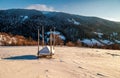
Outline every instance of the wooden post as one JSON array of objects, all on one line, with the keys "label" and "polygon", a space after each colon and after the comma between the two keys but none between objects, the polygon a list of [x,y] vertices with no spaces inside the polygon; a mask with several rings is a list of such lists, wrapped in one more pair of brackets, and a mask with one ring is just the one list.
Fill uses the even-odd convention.
[{"label": "wooden post", "polygon": [[50,28],[50,50],[52,56],[52,30]]},{"label": "wooden post", "polygon": [[55,37],[55,26],[54,28],[54,32],[53,37],[54,35],[53,42],[53,50],[55,47],[55,40],[56,42]]},{"label": "wooden post", "polygon": [[44,47],[44,27],[42,25],[42,47]]},{"label": "wooden post", "polygon": [[39,27],[38,30],[38,51],[37,55],[39,55]]}]

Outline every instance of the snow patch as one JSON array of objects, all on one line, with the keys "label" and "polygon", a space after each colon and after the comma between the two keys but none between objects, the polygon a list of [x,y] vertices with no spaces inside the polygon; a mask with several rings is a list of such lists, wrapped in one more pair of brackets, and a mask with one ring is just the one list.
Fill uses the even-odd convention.
[{"label": "snow patch", "polygon": [[118,35],[118,33],[117,32],[112,32],[114,33],[110,34],[111,37],[115,36],[114,37]]},{"label": "snow patch", "polygon": [[108,45],[115,44],[109,40],[100,40],[101,42],[107,45]]},{"label": "snow patch", "polygon": [[27,18],[28,20],[28,16],[24,16],[23,20],[24,22]]},{"label": "snow patch", "polygon": [[98,46],[102,46],[104,45],[95,39],[82,39],[84,40],[80,41],[89,46],[97,45]]},{"label": "snow patch", "polygon": [[115,40],[115,42],[120,44],[120,41],[119,40]]},{"label": "snow patch", "polygon": [[21,20],[24,21],[29,18],[27,17],[29,16],[19,16],[24,19]]},{"label": "snow patch", "polygon": [[94,32],[94,34],[98,35],[99,38],[102,38],[103,34],[104,33]]},{"label": "snow patch", "polygon": [[63,40],[67,39],[64,37],[66,36],[61,35],[59,37]]},{"label": "snow patch", "polygon": [[76,25],[80,25],[80,22],[77,22],[75,19],[71,18],[73,19],[68,19],[68,22],[71,22],[75,24]]},{"label": "snow patch", "polygon": [[94,46],[95,45],[102,46],[104,45],[95,39],[91,39]]},{"label": "snow patch", "polygon": [[[66,39],[64,35],[63,35],[58,31],[52,32],[54,34],[56,35],[60,35],[58,36],[63,40],[65,40]],[[48,32],[47,31],[47,35],[50,35],[51,33],[51,32]]]},{"label": "snow patch", "polygon": [[116,32],[111,33],[114,35],[112,36],[117,36],[119,34]]},{"label": "snow patch", "polygon": [[90,39],[84,39],[80,42],[84,42],[82,43],[89,45],[87,46],[92,46],[92,43]]}]

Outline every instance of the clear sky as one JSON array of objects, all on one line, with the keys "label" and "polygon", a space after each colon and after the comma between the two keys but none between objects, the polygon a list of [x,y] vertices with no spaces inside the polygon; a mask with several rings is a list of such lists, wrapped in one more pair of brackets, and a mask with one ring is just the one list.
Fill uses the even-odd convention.
[{"label": "clear sky", "polygon": [[60,11],[68,13],[81,15],[88,16],[95,16],[111,20],[115,21],[119,21],[120,23],[120,0],[0,0],[0,9],[8,9],[19,8],[32,9],[43,10],[47,11],[45,10],[52,11]]}]

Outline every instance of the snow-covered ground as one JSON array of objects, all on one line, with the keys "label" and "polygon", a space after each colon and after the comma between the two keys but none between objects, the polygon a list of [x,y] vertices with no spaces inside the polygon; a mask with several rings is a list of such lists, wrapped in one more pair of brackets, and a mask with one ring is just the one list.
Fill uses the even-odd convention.
[{"label": "snow-covered ground", "polygon": [[[37,50],[37,46],[31,46],[11,47],[7,47],[3,46],[5,47],[0,47],[0,78],[120,78],[120,51],[118,50],[112,50],[94,49],[87,48],[69,47],[55,47],[55,54],[52,59],[44,58],[36,59]],[[40,48],[41,50],[41,47]]]}]

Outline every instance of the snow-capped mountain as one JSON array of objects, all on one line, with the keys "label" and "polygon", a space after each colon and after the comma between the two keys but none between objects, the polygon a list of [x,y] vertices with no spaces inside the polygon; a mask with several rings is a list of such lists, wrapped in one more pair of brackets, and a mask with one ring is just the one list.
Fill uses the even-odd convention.
[{"label": "snow-capped mountain", "polygon": [[69,41],[76,42],[78,41],[83,43],[87,45],[100,45],[98,46],[107,45],[116,44],[120,44],[120,23],[111,21],[96,17],[89,17],[77,15],[64,13],[62,12],[46,12],[34,10],[18,9],[11,9],[7,10],[0,10],[0,32],[4,32],[13,34],[18,35],[22,35],[25,37],[31,37],[35,40],[37,40],[37,31],[38,27],[41,31],[43,25],[46,33],[45,34],[55,27],[55,30],[60,33],[64,36],[64,41],[67,42]]}]

